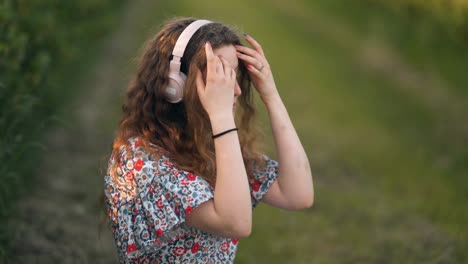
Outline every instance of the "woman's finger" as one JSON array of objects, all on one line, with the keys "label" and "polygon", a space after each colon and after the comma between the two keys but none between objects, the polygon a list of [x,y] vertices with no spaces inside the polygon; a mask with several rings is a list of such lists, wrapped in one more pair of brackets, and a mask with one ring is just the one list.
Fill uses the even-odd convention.
[{"label": "woman's finger", "polygon": [[263,56],[264,56],[264,54],[263,50],[261,46],[254,38],[247,34],[243,34],[245,35],[245,39],[251,44],[253,48]]},{"label": "woman's finger", "polygon": [[202,74],[200,70],[198,68],[196,75],[196,82],[197,90],[199,97],[201,97],[204,91],[205,87],[205,83],[204,83]]},{"label": "woman's finger", "polygon": [[217,75],[225,73],[224,72],[224,68],[223,64],[217,55],[216,57],[215,55],[216,67],[216,73]]},{"label": "woman's finger", "polygon": [[255,58],[260,59],[258,60],[262,59],[260,54],[256,51],[250,48],[245,46],[235,45],[235,47],[237,51]]},{"label": "woman's finger", "polygon": [[216,73],[217,65],[216,61],[216,57],[213,52],[211,45],[209,42],[206,42],[205,45],[205,49],[207,64],[207,76],[212,74]]},{"label": "woman's finger", "polygon": [[257,68],[250,64],[249,63],[246,67],[248,70],[249,71],[253,74],[257,76],[261,74],[261,73]]},{"label": "woman's finger", "polygon": [[224,75],[228,77],[230,76],[231,68],[229,65],[229,64],[226,59],[221,56],[219,56],[220,59],[223,65],[224,69]]},{"label": "woman's finger", "polygon": [[252,66],[252,64],[255,68],[259,69],[263,68],[265,66],[262,61],[261,61],[258,59],[244,54],[239,52],[236,53],[236,54],[238,58],[245,62],[246,63]]}]

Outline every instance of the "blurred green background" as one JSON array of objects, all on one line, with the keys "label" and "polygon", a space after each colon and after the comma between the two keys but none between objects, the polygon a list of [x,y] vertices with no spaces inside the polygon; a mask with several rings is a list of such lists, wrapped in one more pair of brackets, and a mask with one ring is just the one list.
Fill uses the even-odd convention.
[{"label": "blurred green background", "polygon": [[[290,212],[262,205],[255,209],[253,235],[241,241],[235,263],[468,263],[468,257],[468,99],[468,1],[462,0],[374,0],[214,1],[127,1],[89,0],[77,2],[53,1],[4,1],[0,2],[0,164],[0,243],[0,261],[15,263],[115,263],[115,253],[108,229],[99,232],[100,195],[104,168],[119,117],[123,93],[135,68],[135,60],[145,40],[157,32],[163,20],[176,16],[190,16],[215,20],[232,25],[256,38],[262,45],[272,68],[278,88],[311,162],[315,188],[315,205],[309,210]],[[274,147],[265,110],[258,100],[268,153],[274,157]]]}]

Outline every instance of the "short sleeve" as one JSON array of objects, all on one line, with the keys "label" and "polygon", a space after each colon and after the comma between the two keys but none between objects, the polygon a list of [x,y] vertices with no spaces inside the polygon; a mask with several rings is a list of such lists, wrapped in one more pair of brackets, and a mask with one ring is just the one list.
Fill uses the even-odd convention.
[{"label": "short sleeve", "polygon": [[253,172],[254,174],[254,180],[250,184],[251,193],[252,199],[252,206],[255,208],[262,199],[265,194],[267,193],[271,186],[277,178],[278,174],[278,161],[271,159],[268,155],[263,155],[265,162],[265,167],[261,168],[255,167]]},{"label": "short sleeve", "polygon": [[133,148],[131,152],[125,151],[121,156],[125,158],[121,163],[122,173],[127,180],[133,181],[136,186],[136,191],[132,200],[120,205],[117,211],[115,230],[118,234],[114,234],[117,245],[128,260],[137,259],[143,255],[153,252],[170,243],[174,242],[184,229],[178,227],[185,222],[187,216],[192,210],[213,197],[213,189],[207,181],[193,173],[176,168],[168,158],[162,156],[156,160],[139,148]]}]

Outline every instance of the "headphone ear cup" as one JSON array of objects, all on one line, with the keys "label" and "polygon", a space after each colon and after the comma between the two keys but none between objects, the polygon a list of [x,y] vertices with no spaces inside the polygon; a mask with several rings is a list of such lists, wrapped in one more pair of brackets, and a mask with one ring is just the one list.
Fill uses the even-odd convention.
[{"label": "headphone ear cup", "polygon": [[187,78],[187,77],[183,72],[179,72],[179,76],[182,81],[182,88],[185,86],[185,82]]},{"label": "headphone ear cup", "polygon": [[185,74],[181,72],[181,63],[184,52],[191,38],[195,33],[200,28],[205,25],[214,22],[207,20],[196,20],[188,25],[181,33],[177,39],[172,52],[172,58],[169,63],[168,84],[165,88],[163,86],[165,96],[167,101],[171,103],[176,103],[181,101],[183,97],[185,82],[187,78]]},{"label": "headphone ear cup", "polygon": [[165,92],[166,100],[171,103],[177,103],[181,101],[183,97],[183,89],[185,84],[186,76],[181,72],[179,73],[170,73],[169,76],[169,81],[168,85],[165,90]]}]

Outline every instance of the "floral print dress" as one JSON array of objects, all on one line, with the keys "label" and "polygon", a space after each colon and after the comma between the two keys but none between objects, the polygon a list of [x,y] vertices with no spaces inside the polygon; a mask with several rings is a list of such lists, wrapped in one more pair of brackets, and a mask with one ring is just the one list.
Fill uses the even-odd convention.
[{"label": "floral print dress", "polygon": [[[152,145],[161,155],[157,159],[143,150],[141,141],[137,138],[131,138],[127,147],[122,146],[119,153],[113,153],[109,161],[107,173],[104,178],[105,200],[110,223],[120,263],[233,263],[239,240],[235,238],[226,238],[216,236],[186,225],[185,220],[194,208],[214,197],[214,188],[204,179],[190,172],[176,168],[157,146]],[[253,209],[257,205],[276,178],[278,173],[278,163],[265,155],[266,165],[264,169],[254,170],[255,180],[250,182],[250,187]],[[114,167],[116,160],[115,155],[120,155],[120,163],[115,166],[115,180],[111,179],[110,168]]]}]

